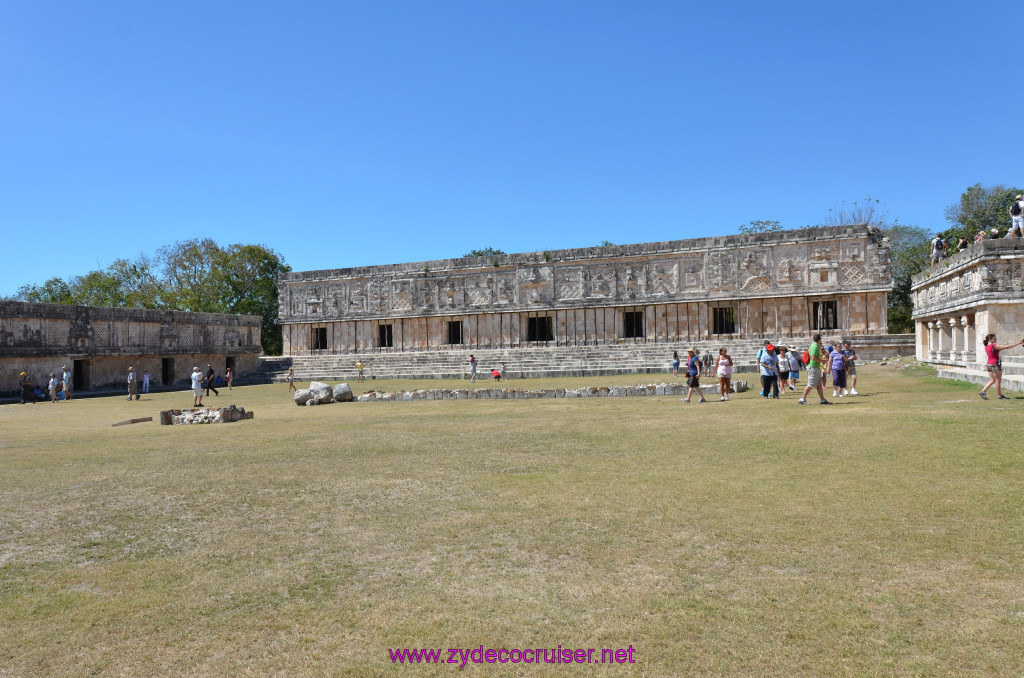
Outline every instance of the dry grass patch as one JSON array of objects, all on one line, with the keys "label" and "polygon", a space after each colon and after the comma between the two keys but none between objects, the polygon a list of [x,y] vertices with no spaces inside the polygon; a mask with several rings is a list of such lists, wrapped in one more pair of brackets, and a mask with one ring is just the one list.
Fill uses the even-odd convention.
[{"label": "dry grass patch", "polygon": [[[252,422],[186,427],[149,424],[111,428],[114,421],[190,404],[189,393],[151,395],[132,403],[116,398],[0,408],[0,675],[82,675],[448,674],[454,666],[394,667],[387,658],[389,647],[636,647],[636,666],[468,665],[471,675],[701,675],[1019,674],[1024,668],[1024,604],[1020,558],[1024,464],[1018,439],[1024,400],[984,403],[964,387],[921,373],[861,367],[862,396],[830,407],[797,407],[793,394],[769,403],[751,393],[697,407],[669,397],[359,403],[296,408],[283,385],[237,388],[209,401],[255,410]],[[605,378],[513,381],[509,385],[531,388],[646,383],[671,379],[629,375]],[[365,390],[451,387],[439,381],[377,381]]]}]

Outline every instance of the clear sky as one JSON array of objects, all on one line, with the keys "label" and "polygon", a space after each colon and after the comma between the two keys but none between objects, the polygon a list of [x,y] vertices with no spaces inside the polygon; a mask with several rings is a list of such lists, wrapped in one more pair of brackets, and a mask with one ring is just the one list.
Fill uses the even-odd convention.
[{"label": "clear sky", "polygon": [[488,246],[515,252],[732,234],[747,221],[773,218],[789,229],[820,222],[829,207],[872,196],[903,223],[943,228],[943,211],[969,184],[1024,184],[1024,106],[1022,9],[1019,3],[885,2],[688,3],[588,0],[301,2],[11,0],[0,5],[0,225],[6,257],[0,272],[0,296],[53,276],[69,277],[185,239],[210,236],[221,243],[261,243],[276,249],[296,271],[446,258]]}]

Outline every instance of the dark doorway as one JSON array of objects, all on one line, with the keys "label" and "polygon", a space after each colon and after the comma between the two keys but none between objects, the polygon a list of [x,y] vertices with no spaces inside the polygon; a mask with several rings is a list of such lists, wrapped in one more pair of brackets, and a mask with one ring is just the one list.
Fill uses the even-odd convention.
[{"label": "dark doorway", "polygon": [[313,350],[327,350],[327,331],[326,327],[312,327],[311,348]]},{"label": "dark doorway", "polygon": [[623,338],[644,338],[644,312],[640,311],[628,311],[623,313]]},{"label": "dark doorway", "polygon": [[235,357],[231,356],[227,356],[225,359],[225,371],[230,368],[234,373],[235,367]]},{"label": "dark doorway", "polygon": [[554,340],[553,327],[553,319],[548,316],[543,317],[532,317],[528,318],[527,336],[527,341],[541,341],[545,342]]},{"label": "dark doorway", "polygon": [[83,391],[88,389],[88,366],[87,361],[81,360],[73,360],[73,375],[72,382],[73,392]]},{"label": "dark doorway", "polygon": [[736,313],[734,308],[730,307],[719,307],[713,309],[713,314],[712,323],[713,327],[712,332],[715,334],[734,334],[736,331]]},{"label": "dark doorway", "polygon": [[812,325],[813,329],[822,330],[833,330],[838,328],[837,320],[838,316],[837,302],[833,301],[813,302],[812,309]]},{"label": "dark doorway", "polygon": [[463,340],[462,321],[448,321],[448,344],[462,344]]},{"label": "dark doorway", "polygon": [[161,375],[161,385],[166,386],[171,386],[174,382],[174,358],[162,358]]},{"label": "dark doorway", "polygon": [[393,324],[384,324],[378,326],[379,334],[378,340],[379,338],[378,346],[386,348],[389,347],[393,347]]}]

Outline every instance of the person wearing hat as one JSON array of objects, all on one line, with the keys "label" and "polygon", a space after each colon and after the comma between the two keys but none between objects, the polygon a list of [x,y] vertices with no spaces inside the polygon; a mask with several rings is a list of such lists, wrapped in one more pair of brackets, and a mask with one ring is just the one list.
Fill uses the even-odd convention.
[{"label": "person wearing hat", "polygon": [[778,359],[775,352],[775,347],[769,342],[758,355],[758,363],[762,388],[761,394],[766,399],[770,397],[775,399],[779,398],[777,374]]},{"label": "person wearing hat", "polygon": [[127,386],[128,384],[128,395],[127,400],[131,401],[133,398],[137,401],[140,397],[137,391],[137,377],[135,373],[134,368],[130,366],[128,369]]},{"label": "person wearing hat", "polygon": [[198,366],[195,366],[191,375],[191,381],[194,398],[193,406],[198,407],[202,406],[203,391],[202,386],[203,376]]},{"label": "person wearing hat", "polygon": [[1006,236],[1007,237],[1020,237],[1024,236],[1024,195],[1020,194],[1015,196],[1015,200],[1009,209],[1011,217],[1011,227]]},{"label": "person wearing hat", "polygon": [[19,376],[19,385],[21,388],[21,404],[32,403],[37,402],[32,390],[32,386],[31,382],[26,371],[22,371]]},{"label": "person wearing hat", "polygon": [[63,389],[65,396],[65,400],[70,400],[71,398],[73,373],[70,371],[66,365],[62,367],[62,373]]}]

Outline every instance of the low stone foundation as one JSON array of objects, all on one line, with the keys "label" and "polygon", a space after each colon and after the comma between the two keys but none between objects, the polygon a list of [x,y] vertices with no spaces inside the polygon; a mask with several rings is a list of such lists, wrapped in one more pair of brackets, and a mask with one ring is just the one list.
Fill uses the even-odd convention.
[{"label": "low stone foundation", "polygon": [[227,423],[251,419],[255,416],[253,412],[232,405],[224,408],[199,408],[167,410],[160,413],[160,421],[161,425]]},{"label": "low stone foundation", "polygon": [[[688,388],[684,382],[654,384],[627,386],[595,386],[576,389],[525,389],[505,388],[461,389],[436,389],[390,392],[367,392],[355,398],[356,402],[380,402],[426,400],[485,399],[517,399],[658,396],[686,395]],[[706,395],[719,395],[719,384],[701,385],[701,390]],[[747,382],[733,380],[731,392],[745,392],[748,388]]]}]

